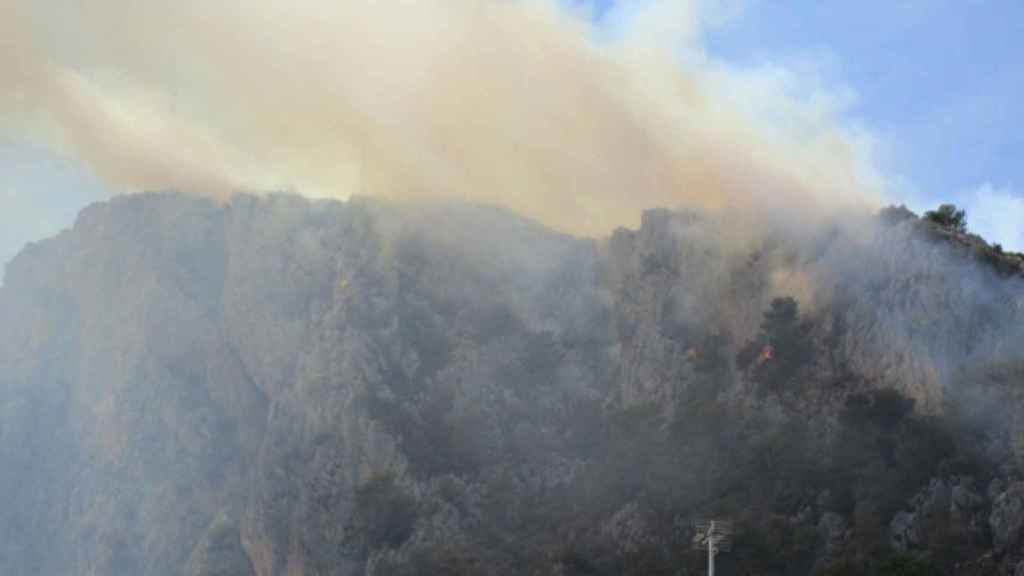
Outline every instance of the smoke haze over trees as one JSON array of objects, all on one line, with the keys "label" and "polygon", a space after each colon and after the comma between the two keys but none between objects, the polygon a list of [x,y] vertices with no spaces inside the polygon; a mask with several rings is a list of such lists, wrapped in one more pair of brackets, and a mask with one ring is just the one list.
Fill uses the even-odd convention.
[{"label": "smoke haze over trees", "polygon": [[567,236],[499,208],[450,202],[394,204],[379,200],[311,201],[288,195],[238,196],[224,204],[172,193],[124,197],[87,207],[71,230],[26,248],[8,267],[0,299],[0,424],[0,572],[13,575],[174,575],[535,574],[539,575],[702,574],[705,560],[690,544],[697,519],[729,518],[737,525],[734,551],[719,558],[720,574],[1012,574],[1024,558],[1024,428],[1019,417],[1022,406],[1024,295],[1021,256],[997,251],[975,235],[896,208],[800,228],[776,226],[741,235],[728,213],[646,211],[639,227],[594,240]]}]

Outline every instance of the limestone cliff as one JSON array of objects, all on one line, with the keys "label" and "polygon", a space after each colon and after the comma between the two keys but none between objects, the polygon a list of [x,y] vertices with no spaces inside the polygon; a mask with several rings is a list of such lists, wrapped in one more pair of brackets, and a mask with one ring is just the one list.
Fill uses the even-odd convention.
[{"label": "limestone cliff", "polygon": [[226,576],[448,574],[698,574],[703,561],[689,546],[695,520],[708,516],[733,518],[738,529],[735,551],[720,560],[722,574],[895,574],[924,567],[936,573],[1012,574],[1020,558],[1024,383],[1024,288],[1014,256],[993,252],[981,239],[944,230],[916,217],[859,217],[812,231],[771,230],[740,242],[725,237],[726,217],[651,210],[639,230],[621,230],[601,241],[570,238],[498,209],[452,203],[404,206],[375,201],[313,202],[289,196],[239,197],[224,205],[170,193],[120,198],[87,208],[70,231],[26,248],[7,268],[0,307],[0,572],[16,576],[69,574]]}]

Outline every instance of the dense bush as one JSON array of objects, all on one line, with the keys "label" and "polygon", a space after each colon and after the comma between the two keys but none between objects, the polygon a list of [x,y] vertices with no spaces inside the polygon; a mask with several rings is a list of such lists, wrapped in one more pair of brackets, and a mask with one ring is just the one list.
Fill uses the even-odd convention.
[{"label": "dense bush", "polygon": [[812,341],[809,334],[810,326],[801,320],[797,301],[790,297],[772,299],[769,309],[764,312],[759,335],[740,350],[736,357],[738,367],[752,370],[754,379],[765,386],[770,390],[781,391],[797,372],[813,359],[814,353]]},{"label": "dense bush", "polygon": [[954,204],[943,204],[935,210],[926,212],[924,216],[926,220],[930,221],[948,230],[961,233],[966,232],[967,228],[966,221],[966,212],[962,209],[958,209]]},{"label": "dense bush", "polygon": [[370,549],[398,547],[412,534],[417,515],[415,501],[398,486],[394,476],[387,474],[381,474],[373,477],[357,489],[353,522],[350,531],[361,538],[365,547]]},{"label": "dense bush", "polygon": [[937,573],[935,569],[929,562],[907,555],[900,555],[892,558],[883,563],[879,572],[879,576],[932,576]]},{"label": "dense bush", "polygon": [[889,206],[882,209],[878,215],[879,219],[883,224],[890,225],[895,225],[905,221],[917,220],[917,215],[904,205],[899,206]]}]

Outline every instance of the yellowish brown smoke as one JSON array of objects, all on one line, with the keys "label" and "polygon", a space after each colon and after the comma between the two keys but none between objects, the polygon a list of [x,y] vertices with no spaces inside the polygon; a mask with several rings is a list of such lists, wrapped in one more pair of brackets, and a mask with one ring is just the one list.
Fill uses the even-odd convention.
[{"label": "yellowish brown smoke", "polygon": [[864,145],[831,110],[795,97],[755,71],[738,71],[710,60],[700,49],[700,15],[697,4],[678,0],[620,12],[614,37],[603,37],[589,21],[549,0],[315,0],[299,3],[281,0],[137,0],[3,0],[1,73],[10,80],[0,91],[1,116],[80,159],[120,191],[174,187],[223,198],[238,190],[289,189],[314,196],[380,195],[403,198],[453,197],[502,205],[566,231],[597,236],[619,225],[636,225],[641,210],[652,206],[741,209],[812,216],[876,201],[883,188]]}]

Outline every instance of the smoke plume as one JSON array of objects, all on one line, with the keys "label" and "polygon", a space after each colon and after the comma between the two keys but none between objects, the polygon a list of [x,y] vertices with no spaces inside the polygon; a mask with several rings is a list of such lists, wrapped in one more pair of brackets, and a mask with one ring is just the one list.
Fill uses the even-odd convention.
[{"label": "smoke plume", "polygon": [[801,217],[877,202],[885,185],[871,162],[870,140],[846,122],[839,100],[818,90],[808,92],[781,69],[739,69],[713,59],[701,49],[702,30],[716,15],[699,1],[646,2],[613,9],[600,26],[580,12],[553,1],[446,0],[442,2],[349,0],[295,3],[267,0],[249,2],[2,0],[0,71],[6,80],[0,91],[0,118],[82,161],[120,192],[169,187],[225,198],[239,190],[289,189],[312,196],[347,197],[358,193],[411,199],[449,197],[505,206],[564,231],[602,235],[617,225],[636,225],[641,210],[650,206],[745,209],[748,213],[799,212]]}]

